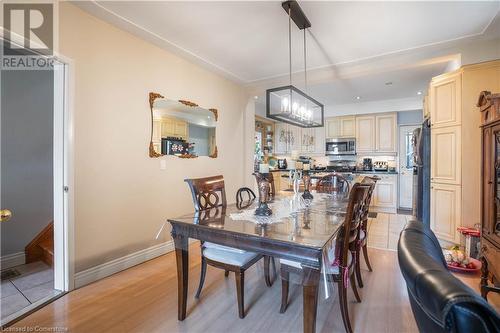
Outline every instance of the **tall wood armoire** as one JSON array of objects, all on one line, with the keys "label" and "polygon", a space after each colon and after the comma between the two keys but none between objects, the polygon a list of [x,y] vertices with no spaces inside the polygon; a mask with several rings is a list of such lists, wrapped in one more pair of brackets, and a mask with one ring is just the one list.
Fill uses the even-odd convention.
[{"label": "tall wood armoire", "polygon": [[489,291],[500,292],[500,288],[493,285],[500,283],[500,94],[493,94],[484,90],[479,97],[478,105],[481,113],[482,141],[481,209],[481,259],[482,263],[481,286],[481,295],[485,298]]}]

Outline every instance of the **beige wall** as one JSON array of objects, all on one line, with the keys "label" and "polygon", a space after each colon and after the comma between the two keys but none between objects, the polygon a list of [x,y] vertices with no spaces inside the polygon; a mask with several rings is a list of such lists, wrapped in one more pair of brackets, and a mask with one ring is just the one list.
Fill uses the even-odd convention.
[{"label": "beige wall", "polygon": [[[77,272],[170,239],[169,232],[156,242],[154,238],[161,224],[168,217],[172,217],[189,212],[192,208],[191,198],[183,178],[221,174],[225,176],[228,201],[234,200],[235,191],[244,183],[244,172],[241,166],[244,160],[243,141],[245,109],[247,105],[247,99],[242,88],[231,82],[97,19],[68,3],[60,3],[60,53],[73,60],[75,65],[74,131],[75,176],[75,271]],[[160,170],[160,160],[147,157],[150,132],[150,115],[148,105],[148,94],[151,90],[173,99],[187,99],[206,107],[213,107],[219,109],[219,122],[217,130],[218,159],[203,157],[187,160],[170,157],[166,158],[167,170]]]}]

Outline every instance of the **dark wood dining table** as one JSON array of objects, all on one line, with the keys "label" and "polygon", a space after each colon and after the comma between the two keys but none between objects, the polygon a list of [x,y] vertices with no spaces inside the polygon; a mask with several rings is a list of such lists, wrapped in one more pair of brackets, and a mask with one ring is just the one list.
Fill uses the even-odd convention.
[{"label": "dark wood dining table", "polygon": [[[253,218],[248,220],[231,218],[231,214],[241,213],[245,210],[255,210],[258,202],[246,202],[239,206],[235,204],[186,215],[181,217],[167,220],[172,226],[171,232],[175,245],[177,267],[178,289],[178,320],[183,321],[186,317],[188,282],[188,239],[192,238],[274,257],[288,259],[301,263],[303,273],[301,280],[303,292],[303,331],[308,333],[315,332],[320,277],[322,262],[324,254],[332,244],[344,220],[343,216],[348,203],[347,198],[326,197],[313,193],[316,197],[304,208],[285,216],[279,214],[278,220],[268,224],[258,224]],[[293,200],[293,193],[286,193],[277,194],[270,206],[276,210],[289,200]]]}]

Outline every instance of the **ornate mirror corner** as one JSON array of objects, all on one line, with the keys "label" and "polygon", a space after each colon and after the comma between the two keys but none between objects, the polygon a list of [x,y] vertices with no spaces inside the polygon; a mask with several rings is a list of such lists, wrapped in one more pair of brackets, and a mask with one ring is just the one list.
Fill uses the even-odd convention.
[{"label": "ornate mirror corner", "polygon": [[187,100],[171,100],[158,93],[149,92],[149,101],[151,113],[151,138],[149,146],[149,156],[153,158],[168,155],[172,155],[182,158],[195,158],[201,156],[207,156],[211,158],[216,158],[218,154],[216,143],[216,131],[218,115],[217,109],[206,109],[191,101]]}]

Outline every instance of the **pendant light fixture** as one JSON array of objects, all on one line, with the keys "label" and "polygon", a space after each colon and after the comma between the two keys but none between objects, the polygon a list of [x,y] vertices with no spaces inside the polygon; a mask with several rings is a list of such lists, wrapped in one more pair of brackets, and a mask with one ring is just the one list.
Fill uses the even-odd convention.
[{"label": "pendant light fixture", "polygon": [[[282,3],[283,9],[287,12],[289,19],[289,34],[288,38],[289,50],[289,85],[266,90],[266,117],[304,128],[323,127],[324,123],[324,106],[307,94],[307,76],[306,29],[312,26],[300,7],[297,1],[286,1]],[[292,53],[291,48],[292,38],[291,36],[292,20],[300,30],[303,30],[304,46],[304,70],[305,92],[292,85]]]}]

